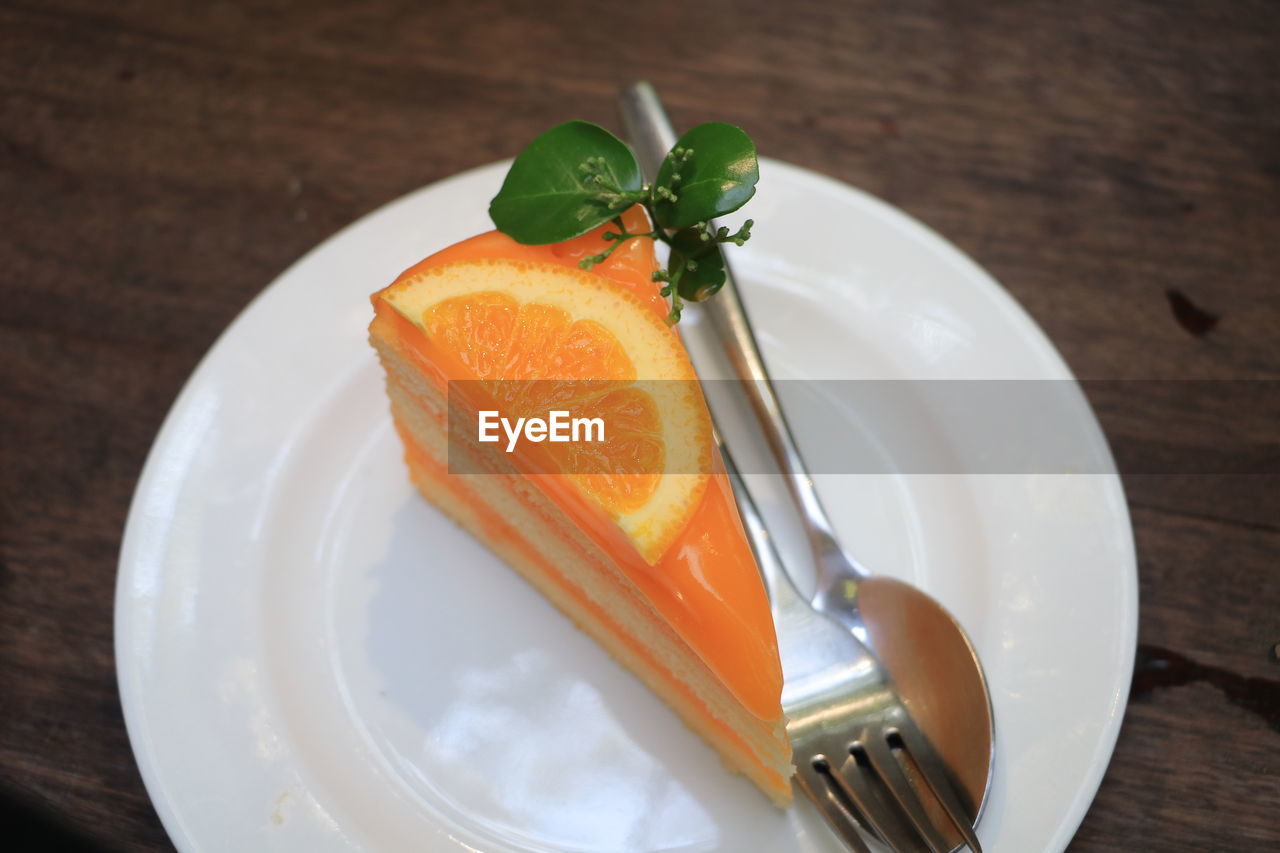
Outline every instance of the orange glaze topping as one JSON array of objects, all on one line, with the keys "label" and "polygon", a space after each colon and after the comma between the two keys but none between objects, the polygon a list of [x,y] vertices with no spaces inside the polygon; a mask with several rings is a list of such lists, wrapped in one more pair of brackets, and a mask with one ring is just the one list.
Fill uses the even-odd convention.
[{"label": "orange glaze topping", "polygon": [[[600,515],[587,513],[560,489],[543,489],[615,559],[656,610],[702,658],[746,708],[764,720],[778,717],[782,677],[769,603],[733,501],[731,490],[716,458],[717,470],[688,526],[652,567],[602,524]],[[460,261],[505,258],[575,266],[582,257],[602,251],[607,246],[600,234],[616,227],[610,224],[566,243],[542,246],[525,246],[494,230],[445,248],[402,273],[397,283],[436,266]],[[650,240],[636,239],[625,244],[592,269],[646,300],[661,317],[668,309],[650,275],[657,266]],[[377,333],[396,340],[434,380],[466,377],[439,363],[421,332],[374,295]],[[623,215],[628,231],[650,230],[643,209],[636,207]]]}]

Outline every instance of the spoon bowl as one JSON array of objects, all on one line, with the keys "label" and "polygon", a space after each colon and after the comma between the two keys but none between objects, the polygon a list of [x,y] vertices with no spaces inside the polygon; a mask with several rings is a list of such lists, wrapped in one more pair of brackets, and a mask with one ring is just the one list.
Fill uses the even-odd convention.
[{"label": "spoon bowl", "polygon": [[[950,613],[930,596],[911,585],[885,576],[870,576],[860,581],[855,602],[865,630],[864,641],[874,652],[911,716],[950,770],[968,812],[978,818],[990,784],[994,741],[993,717],[986,680],[968,638]],[[842,617],[840,609],[819,604],[817,608],[856,630],[853,619]]]}]

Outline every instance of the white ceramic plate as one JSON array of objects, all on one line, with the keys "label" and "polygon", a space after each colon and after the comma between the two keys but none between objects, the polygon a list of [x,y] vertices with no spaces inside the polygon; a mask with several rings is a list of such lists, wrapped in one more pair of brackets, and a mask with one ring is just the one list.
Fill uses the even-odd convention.
[{"label": "white ceramic plate", "polygon": [[[834,851],[838,849],[807,802],[781,813],[721,764],[664,706],[499,562],[410,491],[366,332],[370,294],[425,254],[489,227],[485,210],[507,167],[497,163],[432,185],[371,214],[318,247],[267,288],[221,337],[182,391],[155,443],[134,497],[122,550],[116,607],[116,651],[125,718],[145,783],[168,832],[182,851]],[[997,729],[996,775],[979,835],[991,853],[1061,850],[1072,836],[1103,774],[1119,728],[1131,672],[1137,609],[1134,552],[1122,489],[1117,476],[887,476],[823,476],[819,487],[842,535],[871,568],[912,580],[939,598],[970,631],[990,678]],[[993,280],[938,236],[896,210],[841,183],[768,160],[752,207],[757,236],[734,255],[769,365],[781,377],[1065,378],[1071,375],[1041,332]],[[1097,431],[1086,403],[1075,412],[1083,427]]]}]

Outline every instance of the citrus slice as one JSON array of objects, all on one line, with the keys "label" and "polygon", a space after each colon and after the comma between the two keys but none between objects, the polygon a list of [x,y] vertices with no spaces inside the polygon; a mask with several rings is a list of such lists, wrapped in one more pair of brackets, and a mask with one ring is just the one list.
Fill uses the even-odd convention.
[{"label": "citrus slice", "polygon": [[502,257],[460,259],[410,270],[381,296],[399,314],[420,329],[440,362],[453,365],[449,378],[476,380],[504,411],[539,416],[553,408],[568,410],[572,416],[598,417],[604,422],[604,440],[545,445],[548,455],[587,501],[613,520],[646,563],[655,564],[684,528],[702,500],[711,464],[710,422],[690,362],[677,336],[648,301],[614,278],[560,263]]}]

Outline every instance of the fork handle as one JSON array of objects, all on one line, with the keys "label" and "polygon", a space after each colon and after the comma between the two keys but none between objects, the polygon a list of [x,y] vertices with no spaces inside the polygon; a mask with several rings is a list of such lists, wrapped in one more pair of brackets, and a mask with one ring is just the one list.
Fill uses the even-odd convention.
[{"label": "fork handle", "polygon": [[[820,592],[849,574],[863,575],[861,568],[840,546],[782,411],[747,315],[726,260],[726,282],[715,297],[699,306],[716,331],[718,341],[740,381],[735,384],[748,401],[772,455],[781,469],[815,555],[818,586]],[[675,144],[676,136],[656,91],[646,82],[638,82],[624,89],[619,102],[626,132],[646,175],[656,175],[665,155]]]}]

